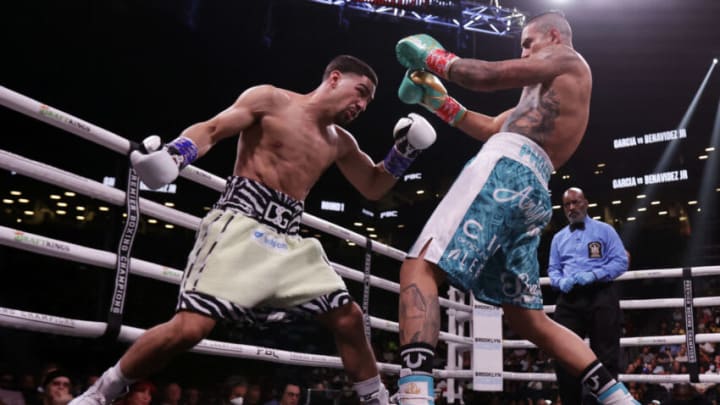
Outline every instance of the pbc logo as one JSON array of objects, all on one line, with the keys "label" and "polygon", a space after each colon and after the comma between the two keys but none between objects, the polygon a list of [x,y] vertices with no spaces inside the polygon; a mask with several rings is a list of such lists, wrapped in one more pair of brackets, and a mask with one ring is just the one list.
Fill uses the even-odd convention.
[{"label": "pbc logo", "polygon": [[274,202],[270,201],[267,207],[263,216],[265,220],[281,229],[286,229],[292,217],[292,211]]},{"label": "pbc logo", "polygon": [[279,356],[275,353],[275,351],[271,349],[261,348],[257,348],[257,350],[256,355],[260,355],[270,357],[272,357],[279,360]]},{"label": "pbc logo", "polygon": [[602,258],[602,246],[600,242],[596,241],[591,241],[593,242],[588,243],[588,257],[591,258]]}]

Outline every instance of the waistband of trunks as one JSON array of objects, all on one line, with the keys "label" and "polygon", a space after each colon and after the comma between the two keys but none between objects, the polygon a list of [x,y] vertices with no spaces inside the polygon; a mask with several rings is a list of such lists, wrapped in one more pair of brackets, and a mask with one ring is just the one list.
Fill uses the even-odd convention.
[{"label": "waistband of trunks", "polygon": [[494,151],[519,162],[531,169],[542,183],[547,186],[551,175],[554,169],[551,161],[549,157],[542,147],[526,136],[510,132],[500,132],[490,137],[483,147],[481,151],[489,152]]},{"label": "waistband of trunks", "polygon": [[239,176],[229,176],[227,181],[225,190],[213,208],[235,210],[268,226],[281,233],[292,235],[298,234],[302,214],[304,210],[304,203],[269,187],[255,180]]}]

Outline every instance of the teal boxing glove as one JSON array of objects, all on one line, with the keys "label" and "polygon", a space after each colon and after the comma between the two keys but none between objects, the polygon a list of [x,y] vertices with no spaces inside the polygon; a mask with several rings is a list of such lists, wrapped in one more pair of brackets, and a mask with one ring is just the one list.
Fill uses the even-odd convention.
[{"label": "teal boxing glove", "polygon": [[412,70],[420,69],[429,71],[436,74],[447,80],[451,65],[460,58],[456,55],[445,50],[439,42],[430,36],[425,34],[417,34],[401,39],[396,45],[396,55],[399,62],[404,66]]},{"label": "teal boxing glove", "polygon": [[435,114],[443,120],[452,126],[456,126],[464,117],[468,110],[452,97],[447,94],[447,91],[441,81],[434,74],[420,70],[410,71],[409,69],[404,77],[398,90],[398,96],[404,103],[411,104],[420,104]]}]

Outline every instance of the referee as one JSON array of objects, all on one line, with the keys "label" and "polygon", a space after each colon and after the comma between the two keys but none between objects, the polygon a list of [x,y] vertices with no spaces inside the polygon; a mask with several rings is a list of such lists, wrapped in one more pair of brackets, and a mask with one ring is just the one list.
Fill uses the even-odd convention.
[{"label": "referee", "polygon": [[[614,228],[606,223],[594,220],[587,216],[588,203],[581,189],[574,187],[565,191],[563,195],[563,208],[569,224],[553,236],[548,271],[552,287],[561,291],[557,299],[554,320],[568,328],[582,338],[589,337],[591,349],[617,380],[619,370],[620,345],[622,314],[619,305],[619,295],[612,281],[628,269],[628,257],[621,240]],[[563,404],[582,404],[582,383],[559,365],[555,365],[561,399]]]}]

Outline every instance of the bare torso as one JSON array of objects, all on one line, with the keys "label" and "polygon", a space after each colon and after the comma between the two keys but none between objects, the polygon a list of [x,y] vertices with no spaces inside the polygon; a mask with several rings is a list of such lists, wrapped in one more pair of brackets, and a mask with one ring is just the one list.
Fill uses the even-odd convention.
[{"label": "bare torso", "polygon": [[304,200],[312,187],[321,175],[337,158],[347,141],[348,134],[335,125],[323,126],[308,113],[306,104],[302,95],[281,89],[275,89],[271,105],[251,127],[243,131],[238,141],[234,175],[247,177],[261,182],[298,200]]},{"label": "bare torso", "polygon": [[503,125],[501,130],[518,133],[526,136],[540,145],[548,154],[555,168],[562,166],[572,155],[577,148],[584,135],[588,122],[592,80],[588,65],[580,55],[576,54],[578,59],[576,65],[570,72],[562,74],[547,82],[524,87],[520,100],[518,104]]}]

